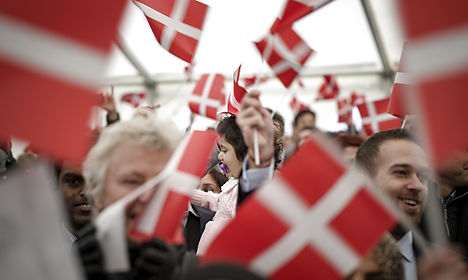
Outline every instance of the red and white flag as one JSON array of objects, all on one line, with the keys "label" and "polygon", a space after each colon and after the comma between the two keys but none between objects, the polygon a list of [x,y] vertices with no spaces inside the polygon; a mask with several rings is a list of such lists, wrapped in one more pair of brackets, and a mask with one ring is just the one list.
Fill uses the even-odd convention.
[{"label": "red and white flag", "polygon": [[128,103],[134,107],[135,108],[139,107],[146,97],[146,94],[144,93],[126,93],[128,94],[124,94],[121,98],[121,101],[124,102]]},{"label": "red and white flag", "polygon": [[126,3],[122,0],[111,0],[95,1],[91,0],[69,1],[54,0],[34,1],[19,0],[15,1],[1,1],[0,6],[0,75],[2,79],[0,87],[2,107],[0,111],[0,138],[11,136],[29,142],[36,151],[59,160],[65,160],[80,163],[90,147],[90,131],[88,124],[92,108],[100,103],[100,96],[96,93],[110,53],[113,39]]},{"label": "red and white flag", "polygon": [[[391,229],[397,220],[389,202],[384,201],[368,186],[365,177],[353,170],[346,170],[336,151],[331,151],[323,144],[323,140],[312,139],[306,142],[285,165],[279,175],[261,188],[247,201],[239,209],[234,220],[224,228],[208,249],[202,260],[203,264],[222,261],[233,262],[244,265],[268,279],[309,279],[311,274],[317,279],[341,279],[355,268],[368,250],[372,249],[385,231]],[[359,230],[356,226],[356,219],[360,222]]]},{"label": "red and white flag", "polygon": [[217,113],[219,108],[224,105],[226,98],[224,92],[224,76],[220,74],[203,74],[200,79],[197,83],[189,99],[189,107],[192,113],[196,114],[210,118],[216,120],[217,118]]},{"label": "red and white flag", "polygon": [[198,43],[201,36],[203,25],[208,8],[208,6],[200,2],[193,0],[133,0],[136,6],[141,9],[145,15],[152,30],[157,40],[161,45],[165,49],[177,57],[189,63],[191,63],[195,54]]},{"label": "red and white flag", "polygon": [[399,128],[401,127],[401,123],[400,119],[393,116],[387,113],[389,98],[378,100],[370,102],[367,102],[357,105],[361,116],[364,130],[367,136],[370,136],[376,132]]},{"label": "red and white flag", "polygon": [[291,27],[282,29],[283,30],[272,35],[269,35],[258,42],[254,43],[262,56],[268,63],[274,73],[286,88],[288,88],[299,73],[307,60],[315,51],[310,48],[307,44]]},{"label": "red and white flag", "polygon": [[409,85],[413,84],[414,82],[411,77],[411,74],[406,71],[404,66],[405,60],[405,47],[404,45],[402,52],[397,73],[396,73],[392,91],[388,107],[387,112],[401,119],[404,119],[406,115],[410,114],[408,106],[406,105],[407,99],[404,95],[409,93]]},{"label": "red and white flag", "polygon": [[289,27],[296,21],[311,13],[321,7],[331,2],[333,0],[289,0],[286,4],[285,8],[279,21],[276,22],[272,27],[270,32],[273,34],[284,29],[285,28]]},{"label": "red and white flag", "polygon": [[349,98],[343,98],[338,100],[337,99],[338,115],[338,122],[349,123],[350,123],[352,115],[353,104],[351,104],[351,99]]},{"label": "red and white flag", "polygon": [[432,159],[436,165],[460,151],[468,150],[468,138],[466,106],[468,102],[468,19],[466,15],[468,8],[468,2],[463,0],[455,0],[448,3],[442,3],[436,0],[429,0],[403,1],[399,0],[399,7],[407,42],[405,50],[405,70],[415,76],[415,83],[407,97],[411,110],[417,114],[422,122],[423,134],[420,138],[425,141],[432,155]]},{"label": "red and white flag", "polygon": [[234,71],[233,80],[233,93],[230,94],[228,98],[227,105],[227,112],[231,113],[231,114],[235,115],[239,112],[241,102],[243,98],[247,93],[246,89],[239,85],[239,79],[241,66],[241,64],[235,72]]},{"label": "red and white flag", "polygon": [[350,100],[351,98],[351,103],[353,106],[357,106],[358,105],[366,102],[366,98],[364,94],[357,94],[356,92],[352,92],[351,95]]},{"label": "red and white flag", "polygon": [[336,98],[339,94],[340,90],[336,80],[336,76],[334,75],[323,75],[324,79],[325,79],[321,86],[319,90],[319,96],[315,99],[317,100],[332,99]]},{"label": "red and white flag", "polygon": [[289,104],[294,116],[295,116],[300,112],[304,110],[310,110],[310,108],[299,100],[295,94],[294,95],[293,93],[292,98]]},{"label": "red and white flag", "polygon": [[217,139],[217,133],[210,131],[194,131],[183,140],[174,153],[164,170],[155,177],[151,179],[134,191],[107,207],[99,214],[95,221],[97,232],[97,237],[103,250],[106,272],[124,272],[130,269],[127,244],[126,211],[128,206],[142,195],[146,195],[151,191],[151,196],[146,206],[139,214],[135,222],[130,229],[130,233],[135,239],[148,240],[156,236],[168,242],[179,242],[183,241],[181,225],[181,220],[184,212],[187,208],[191,192],[199,185],[199,180],[206,172],[211,154]]},{"label": "red and white flag", "polygon": [[[257,81],[258,77],[257,76],[253,76],[251,77],[247,77],[243,79],[244,84],[245,88],[247,88],[253,86]],[[268,79],[264,77],[262,77],[258,82],[259,84],[262,83],[266,82]]]}]

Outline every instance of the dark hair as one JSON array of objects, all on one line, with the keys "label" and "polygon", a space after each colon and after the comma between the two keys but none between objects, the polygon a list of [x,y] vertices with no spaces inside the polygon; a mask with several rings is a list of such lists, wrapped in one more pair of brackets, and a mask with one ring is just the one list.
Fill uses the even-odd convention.
[{"label": "dark hair", "polygon": [[306,109],[301,111],[295,116],[294,121],[294,126],[297,126],[297,124],[299,120],[303,115],[308,114],[312,114],[315,120],[316,114],[315,112],[310,110],[311,109]]},{"label": "dark hair", "polygon": [[224,175],[218,171],[217,170],[217,166],[211,168],[208,172],[214,179],[219,187],[223,186],[228,180],[228,178]]},{"label": "dark hair", "polygon": [[[279,129],[278,132],[275,128],[274,137],[274,158],[275,162],[274,166],[275,170],[278,167],[282,160],[282,155],[284,147],[283,139],[284,133],[284,118],[277,111],[273,116],[273,122],[278,122]],[[268,108],[266,108],[272,115],[273,113],[272,109]],[[274,125],[276,129],[276,125],[274,124]]]},{"label": "dark hair", "polygon": [[236,117],[232,115],[222,119],[218,124],[216,129],[220,134],[224,136],[228,143],[232,145],[234,149],[236,156],[237,160],[243,161],[248,151],[248,149],[245,143],[240,129],[236,122]]},{"label": "dark hair", "polygon": [[383,143],[390,140],[406,140],[411,141],[419,145],[416,141],[407,130],[401,129],[394,129],[376,133],[363,142],[359,148],[356,155],[356,162],[362,167],[368,171],[371,176],[375,176],[375,167],[377,158],[378,158],[380,146]]}]

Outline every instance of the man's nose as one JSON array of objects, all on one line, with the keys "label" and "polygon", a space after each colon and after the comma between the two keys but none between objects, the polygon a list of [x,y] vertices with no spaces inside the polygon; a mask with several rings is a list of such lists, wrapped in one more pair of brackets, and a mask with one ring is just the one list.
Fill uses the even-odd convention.
[{"label": "man's nose", "polygon": [[419,174],[415,173],[411,176],[410,181],[407,185],[407,188],[416,191],[421,191],[425,187],[425,183],[422,180],[418,175]]}]

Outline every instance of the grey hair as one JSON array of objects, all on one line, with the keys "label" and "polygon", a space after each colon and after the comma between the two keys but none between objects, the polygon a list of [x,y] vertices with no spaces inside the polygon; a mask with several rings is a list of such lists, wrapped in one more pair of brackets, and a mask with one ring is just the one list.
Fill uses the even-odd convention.
[{"label": "grey hair", "polygon": [[83,165],[83,174],[88,188],[87,192],[91,197],[92,200],[101,195],[104,187],[109,160],[111,154],[116,147],[123,143],[129,143],[151,149],[156,150],[164,150],[173,152],[179,143],[182,135],[171,121],[163,121],[159,119],[147,118],[133,118],[130,120],[113,124],[105,128],[101,133],[97,142],[88,153]]}]

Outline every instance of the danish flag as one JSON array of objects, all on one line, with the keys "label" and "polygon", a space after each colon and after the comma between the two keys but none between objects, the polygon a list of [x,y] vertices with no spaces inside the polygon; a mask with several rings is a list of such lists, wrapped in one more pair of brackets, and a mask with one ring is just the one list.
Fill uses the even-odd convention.
[{"label": "danish flag", "polygon": [[270,35],[258,42],[254,43],[262,56],[268,63],[274,73],[287,89],[301,70],[306,61],[314,52],[298,34],[291,28],[284,28],[283,30],[272,35]]},{"label": "danish flag", "polygon": [[235,115],[239,112],[241,102],[243,98],[247,92],[246,89],[239,85],[239,79],[241,66],[241,64],[235,72],[234,71],[233,80],[233,93],[230,94],[228,98],[227,107],[227,112],[231,113],[231,114]]},{"label": "danish flag", "polygon": [[126,93],[128,94],[124,94],[121,98],[121,101],[124,102],[128,103],[134,107],[135,108],[139,107],[140,105],[146,97],[146,94],[144,93]]},{"label": "danish flag", "polygon": [[395,76],[395,78],[391,95],[388,107],[387,112],[401,119],[404,119],[406,115],[410,114],[408,106],[405,105],[406,101],[407,101],[404,95],[408,94],[409,88],[407,87],[413,83],[410,72],[409,74],[404,70],[405,54],[405,47],[404,45],[400,60],[398,71]]},{"label": "danish flag", "polygon": [[[385,201],[368,186],[364,177],[354,170],[347,170],[341,162],[337,153],[322,144],[325,140],[314,139],[306,142],[285,165],[279,175],[261,188],[239,209],[234,220],[224,228],[208,249],[202,260],[203,264],[222,261],[235,262],[248,267],[268,279],[309,279],[311,274],[317,279],[341,279],[355,268],[366,252],[374,246],[384,232],[395,224],[397,215],[389,202]],[[356,220],[359,220],[360,228],[356,228]]]},{"label": "danish flag", "polygon": [[413,111],[418,114],[423,124],[423,134],[421,138],[425,140],[436,166],[456,153],[468,149],[468,130],[464,128],[468,122],[468,114],[466,114],[466,106],[468,100],[468,18],[465,14],[468,9],[468,2],[463,0],[455,0],[446,5],[437,0],[399,1],[400,12],[408,43],[405,49],[405,70],[415,76],[415,83],[408,95],[408,103]]},{"label": "danish flag", "polygon": [[247,88],[253,86],[257,81],[257,79],[261,79],[257,82],[259,83],[263,83],[267,81],[268,79],[264,77],[260,78],[256,76],[251,76],[253,77],[247,77],[243,79],[245,88]]},{"label": "danish flag", "polygon": [[208,8],[208,6],[200,2],[193,0],[134,0],[135,5],[140,8],[145,15],[152,30],[157,40],[161,45],[165,49],[177,57],[189,63],[192,61],[202,32],[203,25]]},{"label": "danish flag", "polygon": [[362,122],[364,130],[367,136],[370,136],[376,132],[399,128],[401,127],[401,123],[400,119],[386,113],[388,108],[389,98],[378,100],[372,102],[368,102],[357,105],[359,111],[362,118]]},{"label": "danish flag", "polygon": [[356,106],[365,102],[366,102],[366,98],[365,95],[361,94],[357,94],[356,92],[352,92],[350,99],[351,99],[351,104],[354,106]]},{"label": "danish flag", "polygon": [[34,150],[57,159],[79,163],[89,150],[91,133],[88,124],[93,106],[98,106],[101,98],[96,92],[111,49],[113,39],[126,3],[122,0],[111,0],[95,1],[91,0],[73,1],[50,0],[38,1],[0,1],[0,75],[2,79],[0,87],[2,107],[0,111],[0,138],[11,136],[27,141]]},{"label": "danish flag", "polygon": [[321,86],[319,90],[319,95],[316,100],[331,99],[333,99],[338,96],[340,90],[336,80],[336,76],[334,75],[325,75],[323,76],[325,80]]},{"label": "danish flag", "polygon": [[220,74],[204,74],[197,83],[189,99],[189,107],[191,111],[195,114],[197,114],[216,120],[218,108],[224,105],[226,99],[223,88],[224,88],[224,76]]},{"label": "danish flag", "polygon": [[297,95],[293,94],[292,98],[289,104],[292,111],[293,111],[293,115],[295,116],[300,112],[304,110],[309,110],[309,107],[301,102],[296,96]]},{"label": "danish flag", "polygon": [[104,209],[98,216],[96,220],[97,237],[103,250],[106,272],[124,272],[130,269],[127,245],[126,208],[143,195],[150,195],[146,205],[138,215],[135,221],[130,224],[129,232],[132,237],[144,241],[149,240],[156,236],[170,243],[183,243],[181,220],[189,202],[191,192],[198,186],[200,178],[205,174],[209,163],[209,159],[217,139],[217,133],[210,131],[194,131],[181,142],[163,171],[129,194]]},{"label": "danish flag", "polygon": [[339,116],[338,121],[339,122],[349,123],[351,120],[353,105],[351,104],[351,100],[348,98],[342,98],[337,101],[338,113]]},{"label": "danish flag", "polygon": [[275,23],[272,27],[270,32],[273,34],[284,29],[285,27],[289,27],[296,21],[318,9],[323,6],[331,2],[333,0],[288,0],[280,20]]}]

